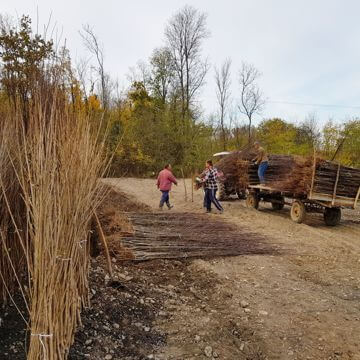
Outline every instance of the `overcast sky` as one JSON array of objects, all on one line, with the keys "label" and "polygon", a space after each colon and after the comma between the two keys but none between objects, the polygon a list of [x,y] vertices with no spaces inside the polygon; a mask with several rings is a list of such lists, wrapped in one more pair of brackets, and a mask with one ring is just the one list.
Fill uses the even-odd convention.
[{"label": "overcast sky", "polygon": [[[259,83],[268,100],[265,110],[260,118],[280,117],[289,121],[300,122],[310,113],[316,113],[321,124],[330,118],[339,123],[350,117],[360,116],[360,1],[354,0],[207,0],[190,1],[172,0],[111,0],[63,1],[43,0],[3,0],[0,12],[15,16],[30,15],[36,24],[37,8],[40,24],[46,23],[50,14],[70,49],[74,59],[88,56],[78,32],[83,24],[90,24],[104,45],[105,51],[105,65],[108,72],[124,84],[130,68],[140,60],[147,60],[154,48],[162,45],[164,41],[164,27],[168,19],[180,8],[187,3],[208,14],[207,24],[212,36],[204,43],[204,56],[208,57],[212,65],[219,65],[227,57],[232,58],[232,94],[235,105],[239,90],[237,82],[239,68],[242,61],[250,62],[264,74]],[[212,66],[201,94],[202,105],[207,114],[217,110]],[[332,105],[328,106],[303,105],[299,104]]]}]

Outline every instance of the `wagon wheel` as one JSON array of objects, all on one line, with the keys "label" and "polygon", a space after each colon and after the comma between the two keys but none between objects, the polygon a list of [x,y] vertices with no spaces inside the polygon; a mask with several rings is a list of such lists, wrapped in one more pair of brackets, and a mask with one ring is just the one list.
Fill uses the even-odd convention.
[{"label": "wagon wheel", "polygon": [[257,195],[253,193],[249,193],[246,199],[246,203],[247,207],[251,208],[258,209],[259,205],[259,199]]},{"label": "wagon wheel", "polygon": [[239,199],[242,200],[246,199],[246,194],[244,190],[237,189],[236,192]]},{"label": "wagon wheel", "polygon": [[281,210],[283,209],[285,204],[285,200],[283,196],[278,197],[280,198],[274,199],[275,201],[271,203],[273,210]]},{"label": "wagon wheel", "polygon": [[306,211],[305,206],[301,201],[294,201],[292,205],[290,214],[293,221],[297,223],[302,223],[305,219],[306,215]]},{"label": "wagon wheel", "polygon": [[228,199],[228,195],[226,193],[226,187],[225,183],[221,182],[218,182],[218,191],[216,196],[218,200],[223,201],[227,200]]},{"label": "wagon wheel", "polygon": [[324,220],[326,225],[329,226],[335,226],[339,224],[341,217],[341,209],[339,208],[325,208],[324,215]]}]

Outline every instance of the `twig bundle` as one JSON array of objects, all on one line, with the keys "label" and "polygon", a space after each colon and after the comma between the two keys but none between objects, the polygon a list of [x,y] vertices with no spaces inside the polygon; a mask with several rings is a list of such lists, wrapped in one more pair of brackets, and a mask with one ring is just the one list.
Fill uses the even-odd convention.
[{"label": "twig bundle", "polygon": [[[128,216],[133,226],[134,232],[131,234],[125,234],[122,238],[122,246],[133,253],[134,260],[145,260],[163,258],[211,257],[216,256],[229,256],[249,254],[259,254],[272,253],[277,250],[268,246],[258,234],[254,234],[248,231],[240,230],[234,226],[225,222],[214,220],[209,221],[207,216],[198,215],[187,213],[166,214],[146,213],[129,213]],[[126,252],[124,259],[128,257]]]},{"label": "twig bundle", "polygon": [[[88,240],[90,221],[102,198],[102,185],[97,181],[105,169],[104,145],[85,116],[74,112],[55,86],[46,93],[40,90],[34,99],[29,114],[29,127],[25,130],[21,125],[22,113],[14,112],[6,118],[2,119],[2,123],[13,124],[11,130],[17,130],[9,141],[2,141],[1,148],[8,164],[8,171],[1,174],[1,203],[7,205],[2,210],[6,209],[7,217],[1,221],[1,255],[0,270],[3,288],[8,289],[8,284],[14,283],[13,279],[8,277],[11,269],[13,275],[28,304],[30,324],[29,345],[27,358],[31,360],[46,359],[65,359],[69,348],[73,340],[75,329],[80,320],[80,307],[88,304],[88,282],[87,278],[89,249]],[[12,239],[11,251],[9,243]]]}]

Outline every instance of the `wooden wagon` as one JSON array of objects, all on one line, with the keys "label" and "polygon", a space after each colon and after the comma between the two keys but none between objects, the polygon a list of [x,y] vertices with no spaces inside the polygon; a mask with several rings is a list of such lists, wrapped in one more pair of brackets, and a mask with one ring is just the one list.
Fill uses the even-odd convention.
[{"label": "wooden wagon", "polygon": [[291,206],[290,216],[294,222],[301,223],[305,220],[307,213],[323,213],[325,224],[329,226],[335,226],[341,221],[341,208],[355,209],[357,207],[360,195],[360,170],[328,162],[322,162],[321,167],[314,158],[310,192],[298,194],[292,192],[284,191],[278,188],[259,184],[248,186],[246,202],[248,207],[257,209],[260,201],[270,202],[274,210],[280,210],[286,205]]}]

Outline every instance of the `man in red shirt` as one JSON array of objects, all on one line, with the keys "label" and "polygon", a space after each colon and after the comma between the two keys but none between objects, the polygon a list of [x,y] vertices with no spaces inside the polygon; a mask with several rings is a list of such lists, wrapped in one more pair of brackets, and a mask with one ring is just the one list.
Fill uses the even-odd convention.
[{"label": "man in red shirt", "polygon": [[169,210],[174,206],[170,205],[169,198],[169,191],[171,190],[172,184],[173,182],[176,186],[177,185],[177,181],[171,171],[171,166],[170,164],[166,164],[164,168],[159,174],[157,180],[157,187],[161,190],[162,194],[159,206],[160,209],[162,209],[165,202]]}]

